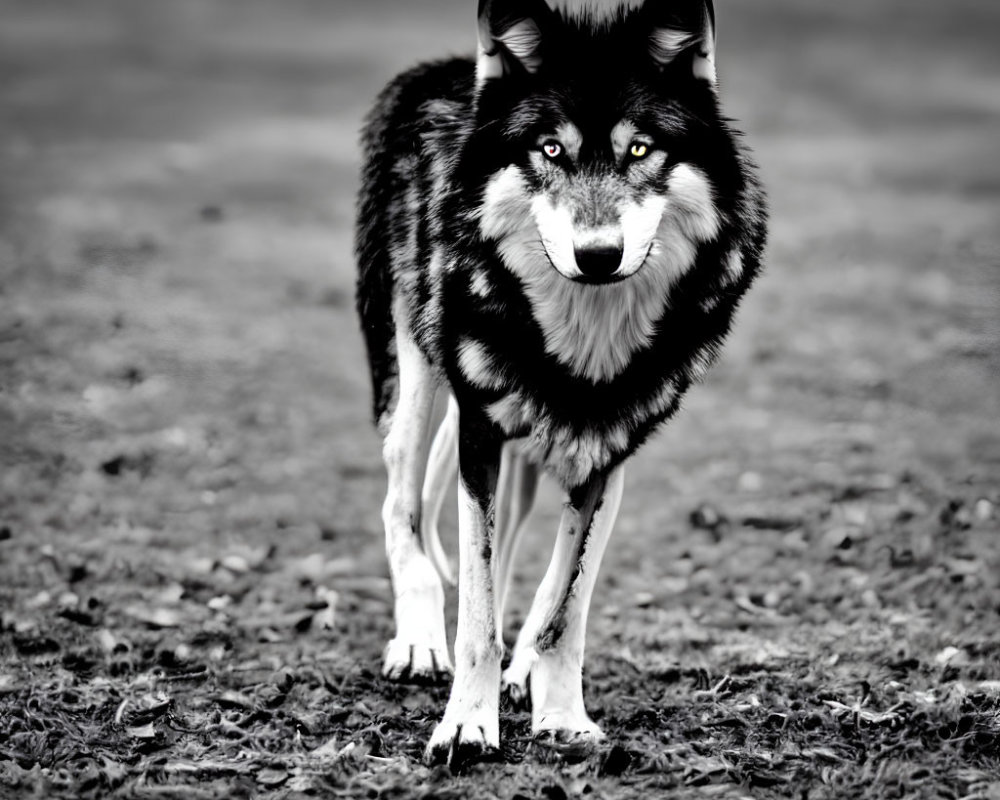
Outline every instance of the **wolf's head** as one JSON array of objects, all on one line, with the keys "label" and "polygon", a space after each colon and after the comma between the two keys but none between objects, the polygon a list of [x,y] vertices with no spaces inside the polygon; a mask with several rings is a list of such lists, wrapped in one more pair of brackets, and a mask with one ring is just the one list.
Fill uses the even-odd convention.
[{"label": "wolf's head", "polygon": [[647,0],[643,6],[600,19],[592,15],[569,16],[550,9],[544,0],[480,0],[476,128],[471,147],[483,190],[479,225],[484,238],[495,241],[508,268],[530,282],[542,269],[579,283],[601,284],[623,281],[645,269],[658,272],[656,286],[669,285],[692,266],[699,244],[716,238],[725,215],[724,199],[740,178],[735,146],[719,112],[716,90],[714,13],[711,0]]}]

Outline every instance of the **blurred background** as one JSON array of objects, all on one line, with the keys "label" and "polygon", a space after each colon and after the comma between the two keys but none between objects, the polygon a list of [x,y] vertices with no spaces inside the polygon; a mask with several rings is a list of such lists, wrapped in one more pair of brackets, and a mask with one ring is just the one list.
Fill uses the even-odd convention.
[{"label": "blurred background", "polygon": [[[421,59],[472,52],[476,25],[473,0],[168,0],[0,0],[0,600],[17,630],[42,630],[61,606],[96,596],[114,631],[130,620],[191,624],[207,618],[206,602],[224,592],[250,648],[263,624],[287,638],[272,610],[306,602],[314,584],[335,586],[342,596],[338,646],[374,669],[390,618],[379,518],[385,478],[369,413],[370,388],[353,309],[352,231],[361,121],[377,91],[397,72]],[[725,356],[673,423],[649,443],[631,468],[619,529],[595,602],[594,647],[598,652],[690,618],[704,626],[754,608],[776,609],[826,642],[857,622],[884,631],[893,612],[931,608],[938,627],[897,630],[892,646],[936,647],[995,628],[1000,450],[1000,4],[977,0],[843,0],[837,3],[717,0],[721,97],[757,155],[771,199],[772,223],[765,274],[746,300]],[[522,614],[545,559],[558,508],[550,485],[534,523],[512,613]],[[740,642],[724,656],[677,636],[670,658],[741,658]],[[872,654],[890,645],[873,633]]]},{"label": "blurred background", "polygon": [[[393,74],[419,60],[473,50],[476,12],[471,0],[331,2],[327,0],[174,0],[170,2],[3,0],[0,4],[0,304],[0,429],[4,515],[33,525],[82,510],[88,531],[96,495],[104,512],[131,504],[156,530],[169,525],[177,504],[193,514],[256,516],[261,487],[317,523],[375,529],[381,482],[377,441],[368,424],[369,387],[353,311],[352,222],[359,157],[356,132],[375,94]],[[732,493],[742,481],[778,501],[794,487],[868,481],[873,475],[918,472],[941,492],[972,479],[988,495],[1000,470],[998,303],[1000,60],[993,36],[1000,10],[988,3],[885,0],[818,5],[785,0],[719,1],[719,62],[724,106],[745,130],[770,192],[773,218],[766,274],[747,301],[723,363],[634,471],[631,507],[667,526],[678,509],[642,497]],[[92,464],[119,456],[143,462],[147,439],[167,429],[180,444],[145,475],[143,498],[88,482]],[[202,471],[194,441],[235,451],[239,481]],[[226,512],[200,504],[201,491],[214,492]],[[24,496],[45,475],[40,503]]]}]

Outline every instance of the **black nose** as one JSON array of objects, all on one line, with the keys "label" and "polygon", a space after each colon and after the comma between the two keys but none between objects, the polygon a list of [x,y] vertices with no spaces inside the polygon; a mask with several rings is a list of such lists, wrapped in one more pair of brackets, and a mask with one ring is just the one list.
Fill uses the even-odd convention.
[{"label": "black nose", "polygon": [[623,253],[622,248],[608,247],[599,248],[575,249],[575,255],[577,266],[586,277],[599,280],[610,277],[618,269],[621,264]]}]

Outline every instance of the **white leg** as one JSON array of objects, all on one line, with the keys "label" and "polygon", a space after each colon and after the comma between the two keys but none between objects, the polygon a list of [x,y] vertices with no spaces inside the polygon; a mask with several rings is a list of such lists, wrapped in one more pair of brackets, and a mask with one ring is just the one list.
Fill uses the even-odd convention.
[{"label": "white leg", "polygon": [[503,615],[510,584],[513,563],[525,521],[534,503],[539,477],[538,468],[521,453],[516,443],[507,443],[503,449],[498,483],[496,524],[498,553],[496,583],[498,589],[497,624],[499,629],[503,629]]},{"label": "white leg", "polygon": [[618,467],[609,475],[599,498],[590,498],[578,507],[568,504],[564,511],[551,562],[520,636],[510,665],[504,674],[504,683],[513,700],[524,693],[525,681],[530,673],[532,704],[532,726],[535,733],[547,731],[578,737],[601,738],[603,734],[587,715],[583,702],[582,673],[587,617],[598,570],[619,508],[623,486],[623,467]]},{"label": "white leg", "polygon": [[435,729],[426,750],[426,760],[431,763],[447,763],[454,767],[466,760],[484,758],[499,747],[498,705],[502,644],[496,622],[496,610],[494,536],[494,498],[501,447],[497,446],[460,447],[459,514],[459,592],[458,625],[455,646],[456,671],[450,697],[442,720]]},{"label": "white leg", "polygon": [[535,644],[537,636],[544,622],[558,602],[561,585],[565,580],[566,566],[571,562],[575,549],[575,542],[565,529],[564,522],[561,521],[547,570],[534,596],[531,606],[519,632],[508,667],[503,671],[501,683],[502,692],[514,707],[525,707],[528,702],[528,682],[532,667],[537,659]]},{"label": "white leg", "polygon": [[447,677],[453,669],[448,655],[444,619],[444,593],[438,573],[422,548],[420,539],[421,491],[426,463],[426,439],[435,390],[431,367],[408,334],[403,324],[396,333],[399,371],[399,398],[389,422],[383,450],[388,476],[388,489],[382,513],[386,534],[386,545],[395,596],[395,637],[386,645],[382,675],[395,680],[436,681]]},{"label": "white leg", "polygon": [[562,515],[547,569],[535,594],[528,613],[519,632],[509,665],[504,671],[502,677],[502,692],[514,707],[526,707],[528,703],[528,681],[531,670],[538,657],[535,647],[536,639],[545,621],[554,610],[569,580],[569,570],[575,560],[579,542],[571,532],[573,525],[579,526],[579,521],[568,510]]},{"label": "white leg", "polygon": [[433,441],[427,466],[427,472],[422,491],[422,539],[424,550],[438,570],[443,580],[451,585],[455,584],[452,567],[441,545],[438,527],[441,510],[449,489],[454,485],[458,466],[457,445],[459,420],[457,402],[449,393],[447,410]]}]

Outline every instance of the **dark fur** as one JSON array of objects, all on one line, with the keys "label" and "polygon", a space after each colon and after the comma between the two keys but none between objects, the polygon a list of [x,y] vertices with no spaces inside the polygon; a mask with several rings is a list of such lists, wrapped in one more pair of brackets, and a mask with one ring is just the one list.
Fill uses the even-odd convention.
[{"label": "dark fur", "polygon": [[[651,12],[633,11],[603,22],[587,16],[566,18],[554,11],[544,24],[543,66],[535,76],[523,73],[488,82],[476,103],[473,60],[459,59],[423,65],[396,78],[380,96],[362,137],[366,157],[358,215],[358,304],[371,362],[377,420],[392,406],[394,379],[392,298],[402,296],[409,307],[417,343],[455,394],[463,413],[463,431],[474,425],[478,435],[497,440],[505,437],[481,410],[515,387],[534,400],[550,418],[578,432],[600,432],[622,422],[630,434],[627,448],[615,453],[611,466],[629,456],[658,424],[673,414],[692,379],[691,362],[701,353],[713,359],[729,331],[736,306],[758,272],[765,236],[766,207],[755,169],[706,83],[693,78],[685,56],[662,70],[651,64],[646,45]],[[539,132],[551,127],[555,110],[565,112],[582,130],[585,142],[606,140],[605,132],[626,114],[642,123],[673,156],[664,170],[679,160],[698,166],[711,179],[722,225],[717,239],[700,247],[694,267],[671,289],[667,310],[649,347],[637,353],[626,369],[610,381],[597,383],[575,376],[545,350],[542,335],[516,277],[502,263],[492,243],[482,241],[475,214],[488,178],[507,164],[527,164],[527,152]],[[491,392],[469,385],[457,365],[456,343],[466,334],[485,343],[503,367],[505,387]],[[723,257],[735,248],[742,253],[744,269],[739,282],[722,289]],[[474,268],[485,268],[495,289],[487,299],[470,292],[470,277]],[[435,283],[427,268],[434,248],[439,248],[454,267]],[[670,379],[678,386],[673,402],[664,410],[652,412],[650,403]],[[582,154],[585,163],[599,164],[610,155],[598,146]],[[416,188],[417,205],[408,208],[406,193]],[[400,263],[394,252],[412,255]],[[445,177],[435,182],[435,166]]]}]

